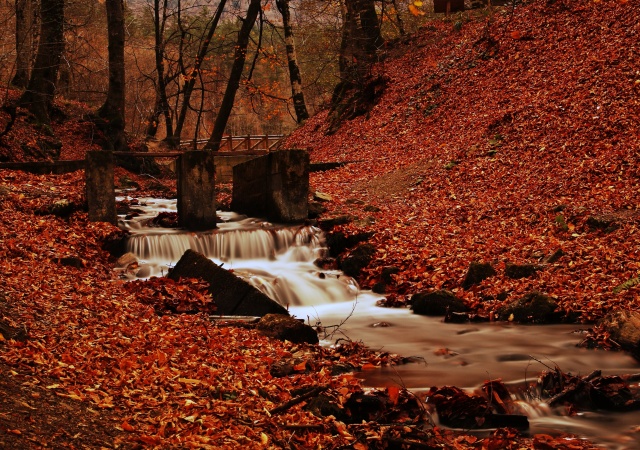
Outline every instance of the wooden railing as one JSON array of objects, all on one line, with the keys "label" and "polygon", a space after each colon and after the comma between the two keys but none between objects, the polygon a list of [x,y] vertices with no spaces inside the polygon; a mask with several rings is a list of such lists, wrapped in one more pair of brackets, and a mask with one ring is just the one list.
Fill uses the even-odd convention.
[{"label": "wooden railing", "polygon": [[[252,151],[270,151],[277,145],[284,136],[285,135],[251,135],[249,134],[245,136],[224,136],[220,142],[220,146],[218,151],[223,152]],[[186,149],[188,148],[193,149],[193,140],[182,141],[179,147]],[[201,149],[208,141],[207,139],[196,140],[196,147]]]}]

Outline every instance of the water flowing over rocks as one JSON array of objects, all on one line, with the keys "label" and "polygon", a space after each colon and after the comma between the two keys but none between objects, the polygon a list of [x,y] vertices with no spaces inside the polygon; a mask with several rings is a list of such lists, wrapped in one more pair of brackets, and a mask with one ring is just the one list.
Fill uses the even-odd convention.
[{"label": "water flowing over rocks", "polygon": [[182,277],[187,278],[198,278],[208,282],[210,286],[209,290],[217,306],[217,312],[221,315],[263,316],[270,313],[288,315],[287,310],[281,305],[267,296],[251,285],[227,270],[216,264],[201,254],[192,250],[187,250],[182,257],[168,275],[170,279],[177,280]]}]

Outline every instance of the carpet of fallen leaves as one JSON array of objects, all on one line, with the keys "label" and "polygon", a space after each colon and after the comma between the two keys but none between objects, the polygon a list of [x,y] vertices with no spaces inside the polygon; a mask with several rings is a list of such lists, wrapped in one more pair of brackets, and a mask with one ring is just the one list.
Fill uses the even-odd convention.
[{"label": "carpet of fallen leaves", "polygon": [[[127,283],[118,278],[114,258],[101,247],[120,231],[110,224],[89,222],[81,209],[61,217],[42,213],[61,199],[82,205],[83,172],[62,175],[40,176],[0,170],[0,324],[2,328],[0,343],[0,445],[4,448],[301,448],[386,448],[388,443],[433,448],[487,449],[522,448],[591,448],[590,444],[579,439],[541,435],[526,438],[504,428],[485,438],[461,435],[416,422],[416,417],[400,415],[397,424],[366,423],[347,425],[331,416],[320,418],[303,409],[304,403],[286,405],[300,390],[317,388],[325,390],[339,403],[346,403],[352,395],[363,393],[360,381],[350,373],[336,373],[334,366],[347,366],[369,371],[398,359],[391,354],[370,352],[362,343],[347,343],[331,348],[270,340],[249,327],[211,321],[207,314],[172,314],[183,306],[210,305],[201,283],[190,280],[160,286],[159,281]],[[270,373],[273,363],[295,359],[294,374],[277,378]],[[385,397],[399,405],[409,401],[406,392],[390,387]]]},{"label": "carpet of fallen leaves", "polygon": [[[461,16],[430,23],[416,37],[397,43],[373,73],[387,78],[387,89],[368,115],[345,122],[337,133],[327,136],[327,112],[315,116],[285,142],[288,148],[308,148],[313,162],[346,162],[344,167],[311,175],[312,189],[330,194],[334,201],[325,203],[330,215],[351,214],[358,219],[337,229],[348,233],[375,232],[371,241],[379,251],[359,280],[367,288],[379,281],[385,265],[400,268],[386,292],[401,302],[415,291],[449,288],[484,316],[533,289],[552,295],[562,310],[577,313],[585,323],[594,321],[613,309],[640,306],[639,288],[613,290],[640,273],[639,193],[640,189],[640,12],[636,2],[623,0],[534,0],[513,8],[498,8],[492,16],[470,21]],[[560,248],[565,255],[531,277],[514,280],[503,275],[506,263],[537,264]],[[466,291],[460,287],[471,261],[490,262],[499,274]],[[616,217],[616,226],[608,231],[587,224],[591,217]]]}]

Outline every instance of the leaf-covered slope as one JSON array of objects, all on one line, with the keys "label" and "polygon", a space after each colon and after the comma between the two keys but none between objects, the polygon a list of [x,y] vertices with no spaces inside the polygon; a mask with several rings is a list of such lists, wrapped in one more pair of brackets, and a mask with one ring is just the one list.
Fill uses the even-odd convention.
[{"label": "leaf-covered slope", "polygon": [[[287,147],[310,148],[312,161],[355,161],[342,168],[311,177],[314,188],[334,194],[333,211],[350,211],[363,218],[371,215],[375,224],[357,226],[376,231],[377,258],[361,280],[369,287],[378,281],[382,267],[390,264],[401,268],[390,291],[403,295],[427,288],[452,288],[487,315],[501,304],[496,295],[506,292],[511,300],[535,288],[557,297],[563,309],[581,312],[583,320],[590,320],[617,306],[638,307],[637,287],[613,294],[613,289],[640,271],[638,229],[640,82],[640,9],[635,1],[535,0],[525,5],[497,10],[494,16],[468,21],[464,18],[459,32],[451,21],[435,21],[405,43],[396,44],[375,70],[389,79],[387,91],[368,115],[346,122],[336,134],[325,136],[326,113],[317,115],[287,140]],[[532,277],[513,281],[503,275],[506,262],[536,263],[560,248],[566,255]],[[459,287],[472,260],[492,262],[499,274],[466,292]],[[587,224],[590,216],[617,215],[616,229],[607,233]],[[355,197],[382,209],[377,213],[367,212],[345,201]]]}]

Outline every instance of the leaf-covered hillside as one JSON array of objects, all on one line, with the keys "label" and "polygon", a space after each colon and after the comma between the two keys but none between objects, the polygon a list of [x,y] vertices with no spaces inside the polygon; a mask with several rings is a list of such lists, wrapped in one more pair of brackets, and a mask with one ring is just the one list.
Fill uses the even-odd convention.
[{"label": "leaf-covered hillside", "polygon": [[[536,0],[514,7],[495,9],[493,15],[470,21],[464,15],[434,22],[410,39],[392,44],[372,75],[386,78],[386,90],[369,113],[344,123],[337,132],[328,136],[328,113],[317,115],[288,139],[287,147],[310,148],[312,161],[348,161],[344,167],[312,176],[312,188],[334,195],[329,214],[348,213],[361,219],[343,227],[348,233],[363,229],[376,232],[372,241],[379,251],[360,281],[370,287],[378,281],[384,265],[401,268],[387,292],[402,299],[407,294],[435,288],[451,288],[482,313],[490,316],[505,298],[513,300],[532,290],[542,291],[557,299],[562,309],[580,313],[583,320],[590,321],[619,306],[638,307],[638,288],[613,290],[640,273],[638,192],[640,188],[640,8],[635,0]],[[466,291],[460,287],[471,261],[492,262],[498,274]],[[534,276],[517,280],[504,276],[506,263],[530,263],[542,266]],[[564,255],[554,263],[542,263],[560,248]]]}]

